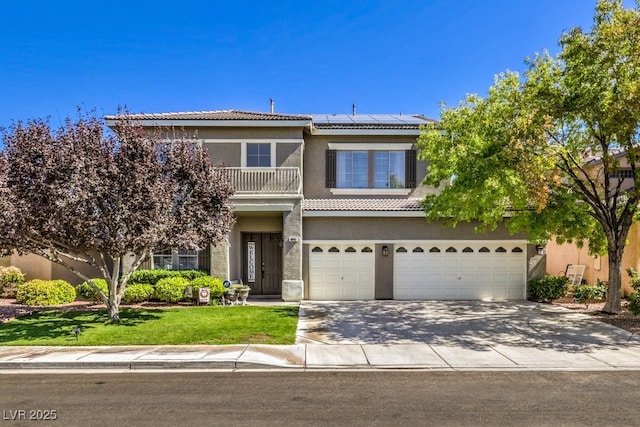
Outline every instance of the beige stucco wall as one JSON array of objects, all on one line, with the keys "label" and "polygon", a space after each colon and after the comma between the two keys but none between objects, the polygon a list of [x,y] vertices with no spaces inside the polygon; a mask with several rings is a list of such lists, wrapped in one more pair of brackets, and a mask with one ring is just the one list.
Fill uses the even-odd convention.
[{"label": "beige stucco wall", "polygon": [[300,143],[276,143],[276,167],[302,167],[302,161],[303,145]]},{"label": "beige stucco wall", "polygon": [[245,139],[303,139],[303,127],[297,127],[230,127],[202,128],[189,127],[185,129],[185,134],[190,136],[195,135],[198,140],[215,139],[223,140],[228,139],[232,140],[236,139],[240,140]]},{"label": "beige stucco wall", "polygon": [[[19,268],[26,276],[26,280],[37,279],[49,280],[56,279],[60,279],[65,280],[73,284],[79,284],[84,281],[64,267],[49,261],[37,255],[31,254],[21,256],[15,255],[11,256],[11,265]],[[92,278],[103,277],[100,271],[86,264],[73,262],[73,265],[76,270]]]},{"label": "beige stucco wall", "polygon": [[400,217],[363,218],[353,217],[305,217],[303,223],[303,235],[305,240],[372,240],[380,242],[386,241],[411,240],[457,240],[522,240],[527,238],[524,234],[512,235],[502,225],[494,231],[487,233],[476,233],[474,229],[475,223],[460,223],[456,228],[445,227],[438,223],[429,223],[424,218]]},{"label": "beige stucco wall", "polygon": [[[607,256],[597,257],[588,254],[588,247],[579,248],[574,244],[567,243],[560,245],[555,242],[549,242],[546,247],[547,259],[547,274],[564,274],[568,264],[585,265],[585,272],[583,278],[588,284],[595,284],[598,280],[603,281],[608,281],[608,276],[609,272]],[[626,271],[627,268],[633,268],[640,271],[640,227],[635,223],[631,228],[629,233],[627,246],[625,248],[622,265],[623,271],[622,275],[623,289],[623,295],[628,295],[633,291],[631,287],[628,275]]]},{"label": "beige stucco wall", "polygon": [[[242,154],[241,144],[246,140],[239,140],[235,142],[206,142],[204,145],[213,164],[231,167],[240,167],[242,164],[241,152]],[[302,154],[303,150],[301,142],[279,142],[275,139],[276,146],[275,167],[302,167]]]},{"label": "beige stucco wall", "polygon": [[241,164],[241,143],[205,143],[204,146],[208,153],[212,163],[215,165],[220,165],[230,167],[239,167]]}]

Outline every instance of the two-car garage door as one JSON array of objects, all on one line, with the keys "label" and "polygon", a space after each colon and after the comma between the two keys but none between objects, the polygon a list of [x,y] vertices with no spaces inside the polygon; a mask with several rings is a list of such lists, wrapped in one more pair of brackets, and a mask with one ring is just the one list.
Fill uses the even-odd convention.
[{"label": "two-car garage door", "polygon": [[[524,299],[526,278],[526,247],[525,243],[444,241],[415,241],[390,245],[393,252],[387,255],[393,257],[393,299],[406,300],[484,300]],[[370,300],[375,298],[375,245],[322,244],[310,246],[309,261],[309,300]]]},{"label": "two-car garage door", "polygon": [[526,248],[524,244],[451,242],[418,242],[395,245],[394,262],[394,298],[404,300],[492,300],[525,299],[525,284]]}]

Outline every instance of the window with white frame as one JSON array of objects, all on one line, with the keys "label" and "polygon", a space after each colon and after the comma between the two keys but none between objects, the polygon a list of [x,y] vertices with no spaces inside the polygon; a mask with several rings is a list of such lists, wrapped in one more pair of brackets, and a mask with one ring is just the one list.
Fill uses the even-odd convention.
[{"label": "window with white frame", "polygon": [[271,143],[246,143],[246,167],[271,167]]},{"label": "window with white frame", "polygon": [[337,154],[337,188],[368,188],[368,151],[339,151]]},{"label": "window with white frame", "polygon": [[374,188],[405,188],[405,151],[374,151]]}]

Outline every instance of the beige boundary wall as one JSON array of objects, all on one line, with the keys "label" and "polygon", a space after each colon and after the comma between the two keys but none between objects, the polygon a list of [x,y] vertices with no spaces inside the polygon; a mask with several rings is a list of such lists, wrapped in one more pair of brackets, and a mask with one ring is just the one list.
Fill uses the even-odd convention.
[{"label": "beige boundary wall", "polygon": [[[547,269],[547,274],[555,275],[564,274],[568,264],[582,265],[586,266],[583,278],[587,284],[595,284],[598,280],[607,282],[609,273],[607,256],[593,256],[588,254],[588,249],[584,246],[581,250],[574,244],[564,244],[560,245],[555,242],[549,242],[546,247]],[[629,277],[626,271],[630,267],[640,271],[640,228],[638,224],[634,224],[629,232],[628,241],[623,258],[623,272],[622,276],[623,288],[623,295],[627,296],[633,291],[630,285]]]}]

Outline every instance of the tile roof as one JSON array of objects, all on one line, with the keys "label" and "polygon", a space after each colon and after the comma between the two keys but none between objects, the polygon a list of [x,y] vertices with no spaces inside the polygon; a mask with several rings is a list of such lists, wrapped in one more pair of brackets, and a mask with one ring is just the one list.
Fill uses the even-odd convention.
[{"label": "tile roof", "polygon": [[[203,111],[181,112],[157,113],[140,113],[130,114],[130,117],[139,120],[275,120],[309,120],[312,118],[308,115],[302,115],[280,114],[234,110],[218,110],[216,111]],[[104,116],[108,120],[117,120],[119,116],[117,115]]]},{"label": "tile roof", "polygon": [[[258,120],[271,121],[303,121],[312,120],[315,128],[322,129],[419,129],[420,125],[436,122],[435,120],[419,115],[385,114],[313,114],[309,115],[299,114],[286,114],[244,111],[238,110],[217,110],[212,111],[171,112],[163,113],[133,113],[128,115],[132,118],[138,120],[192,120],[247,121]],[[104,120],[117,120],[120,115],[106,115]]]},{"label": "tile roof", "polygon": [[364,198],[362,199],[305,199],[303,202],[303,210],[308,211],[400,211],[422,211],[423,209],[420,204],[421,199],[376,199]]}]

